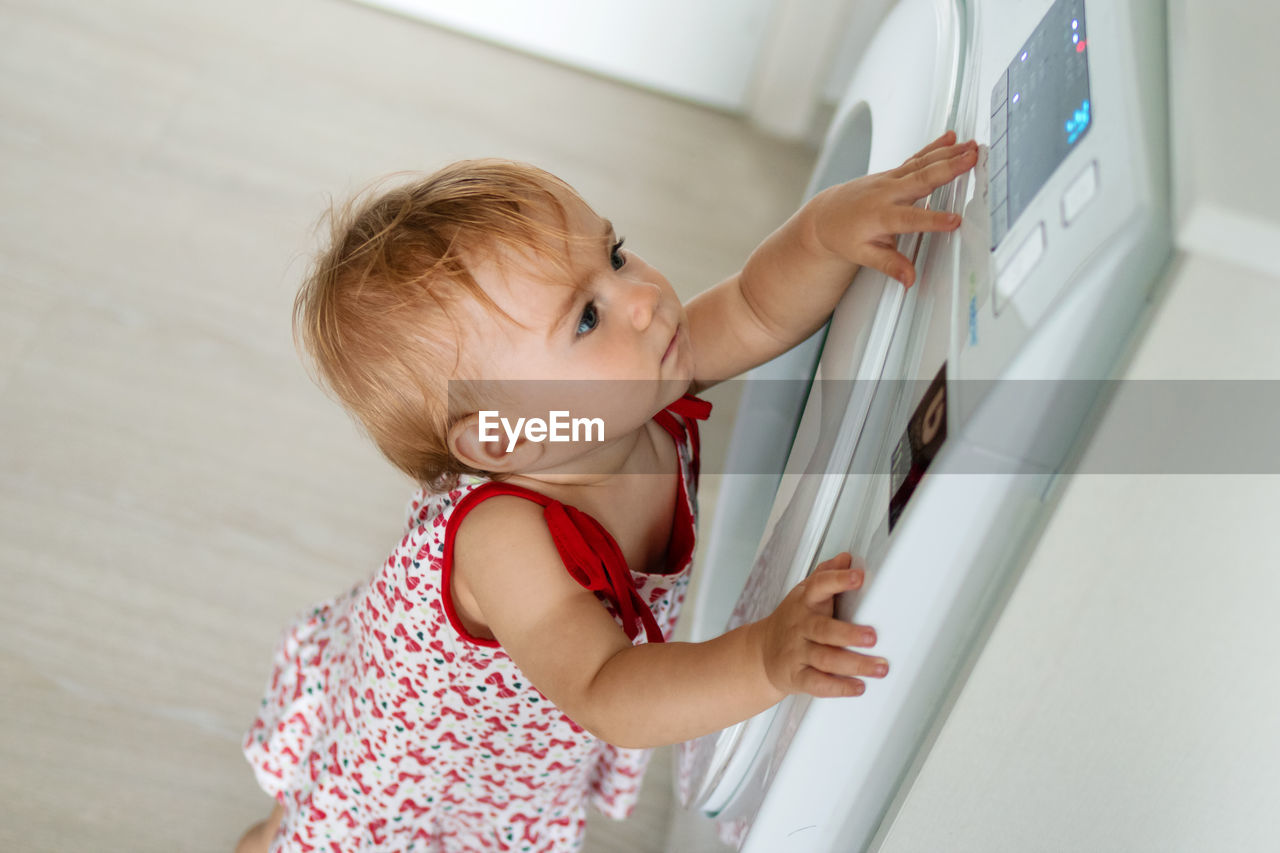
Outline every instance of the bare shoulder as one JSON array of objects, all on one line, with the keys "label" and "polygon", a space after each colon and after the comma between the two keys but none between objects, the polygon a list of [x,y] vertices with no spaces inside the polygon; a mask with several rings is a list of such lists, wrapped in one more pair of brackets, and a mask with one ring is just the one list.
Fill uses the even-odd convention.
[{"label": "bare shoulder", "polygon": [[542,533],[550,543],[551,537],[544,518],[542,506],[532,500],[512,495],[496,495],[482,501],[469,511],[458,527],[455,536],[455,564],[462,555],[513,545],[522,537],[536,537]]},{"label": "bare shoulder", "polygon": [[479,638],[494,638],[494,620],[502,621],[505,600],[536,597],[539,591],[567,577],[539,503],[513,495],[498,495],[485,500],[473,508],[458,526],[454,538],[450,594],[456,610],[469,633]]}]

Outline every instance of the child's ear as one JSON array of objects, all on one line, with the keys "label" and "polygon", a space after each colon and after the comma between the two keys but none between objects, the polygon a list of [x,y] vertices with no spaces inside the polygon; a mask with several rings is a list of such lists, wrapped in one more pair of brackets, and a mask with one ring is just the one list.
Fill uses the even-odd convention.
[{"label": "child's ear", "polygon": [[544,451],[543,444],[527,439],[522,430],[510,450],[511,438],[504,428],[491,415],[488,419],[487,437],[492,440],[480,440],[481,419],[479,413],[472,413],[454,423],[448,434],[448,441],[451,451],[456,458],[472,468],[491,473],[511,473],[532,468]]}]

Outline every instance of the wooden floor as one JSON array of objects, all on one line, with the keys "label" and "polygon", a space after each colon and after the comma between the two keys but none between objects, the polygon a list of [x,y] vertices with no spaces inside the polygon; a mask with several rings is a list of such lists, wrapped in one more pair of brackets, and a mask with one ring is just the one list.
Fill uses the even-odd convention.
[{"label": "wooden floor", "polygon": [[[731,272],[797,204],[814,153],[763,138],[732,117],[659,97],[337,0],[224,0],[206,5],[144,0],[8,0],[0,6],[0,531],[0,849],[8,851],[218,851],[270,808],[238,751],[242,730],[252,717],[279,630],[294,613],[369,574],[397,538],[409,484],[376,454],[339,409],[308,381],[291,346],[290,303],[314,240],[312,227],[326,204],[391,171],[432,169],[456,158],[493,155],[529,160],[564,176],[688,297]],[[591,824],[588,850],[659,851],[672,808],[665,762],[650,777],[638,821]],[[706,439],[711,453],[721,452],[734,400],[723,399]],[[703,499],[705,530],[716,492],[712,477]]]}]

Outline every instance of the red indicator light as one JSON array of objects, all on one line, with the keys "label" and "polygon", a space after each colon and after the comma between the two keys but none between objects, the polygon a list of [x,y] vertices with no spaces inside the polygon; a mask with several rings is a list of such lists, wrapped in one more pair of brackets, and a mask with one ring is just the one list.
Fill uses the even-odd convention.
[{"label": "red indicator light", "polygon": [[1077,53],[1083,53],[1086,47],[1086,42],[1083,40],[1076,44]]}]

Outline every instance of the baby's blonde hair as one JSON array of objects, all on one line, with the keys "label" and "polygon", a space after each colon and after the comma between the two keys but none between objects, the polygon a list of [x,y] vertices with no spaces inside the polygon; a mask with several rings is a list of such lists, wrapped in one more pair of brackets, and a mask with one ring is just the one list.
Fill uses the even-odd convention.
[{"label": "baby's blonde hair", "polygon": [[566,231],[564,198],[577,197],[569,186],[551,174],[527,164],[489,159],[457,162],[427,177],[379,193],[375,185],[328,215],[332,231],[331,243],[316,259],[294,302],[294,339],[309,356],[318,379],[359,422],[388,460],[422,485],[432,489],[452,489],[463,472],[502,478],[465,465],[451,454],[446,437],[454,421],[470,412],[473,401],[459,399],[457,382],[450,409],[449,379],[462,378],[467,365],[459,341],[459,327],[449,308],[468,298],[512,320],[477,284],[466,261],[504,247],[527,251],[563,264]]}]

